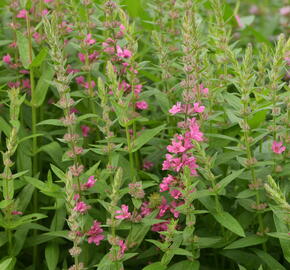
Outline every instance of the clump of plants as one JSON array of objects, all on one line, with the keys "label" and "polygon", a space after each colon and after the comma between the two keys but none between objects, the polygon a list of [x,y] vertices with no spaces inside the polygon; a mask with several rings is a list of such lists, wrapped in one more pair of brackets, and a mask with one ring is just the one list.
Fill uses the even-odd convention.
[{"label": "clump of plants", "polygon": [[289,203],[290,183],[290,99],[289,76],[290,54],[289,21],[290,7],[282,3],[263,5],[258,1],[230,3],[220,0],[199,1],[195,0],[102,1],[80,0],[63,1],[59,0],[13,0],[0,3],[1,24],[0,37],[0,147],[2,158],[0,165],[0,270],[20,269],[117,270],[233,269],[246,270],[285,270],[290,268],[290,208]]}]

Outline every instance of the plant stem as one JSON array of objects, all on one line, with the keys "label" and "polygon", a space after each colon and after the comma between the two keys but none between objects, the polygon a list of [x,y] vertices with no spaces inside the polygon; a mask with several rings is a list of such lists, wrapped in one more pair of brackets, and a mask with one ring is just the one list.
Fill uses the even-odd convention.
[{"label": "plant stem", "polygon": [[[34,135],[37,133],[37,127],[36,129],[37,119],[37,109],[35,105],[35,91],[34,72],[33,67],[30,67],[30,73],[31,95],[31,123],[32,135]],[[34,177],[37,175],[38,171],[37,146],[37,137],[33,136],[32,141],[32,174]],[[33,56],[32,39],[30,25],[30,18],[28,13],[26,18],[29,48],[29,59],[31,64],[33,60]],[[38,195],[37,190],[35,190],[33,196],[33,209],[34,213],[38,212]],[[33,262],[34,268],[37,268],[38,262],[38,251],[37,246],[34,246],[33,251]],[[33,233],[34,237],[38,236],[37,235],[37,230],[34,230]]]},{"label": "plant stem", "polygon": [[126,126],[126,132],[127,144],[129,156],[130,168],[130,176],[133,177],[133,182],[137,181],[136,180],[136,178],[134,174],[135,174],[134,171],[134,160],[132,151],[131,146],[131,140],[129,130],[127,124]]}]

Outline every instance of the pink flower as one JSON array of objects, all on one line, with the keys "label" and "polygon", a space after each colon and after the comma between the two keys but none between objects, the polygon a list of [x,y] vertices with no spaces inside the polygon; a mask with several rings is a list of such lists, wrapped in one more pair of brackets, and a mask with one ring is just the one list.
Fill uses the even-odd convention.
[{"label": "pink flower", "polygon": [[103,234],[103,230],[100,226],[101,223],[95,220],[92,227],[90,229],[87,233],[88,237],[89,235],[88,242],[89,244],[93,243],[98,246],[103,239],[105,238]]},{"label": "pink flower", "polygon": [[82,132],[83,137],[88,137],[90,131],[90,127],[85,125],[83,125],[81,126]]},{"label": "pink flower", "polygon": [[167,146],[167,150],[172,153],[176,153],[175,154],[184,152],[186,149],[186,148],[182,146],[182,142],[181,141],[177,141],[173,140],[172,143],[172,145]]},{"label": "pink flower", "polygon": [[115,52],[115,48],[110,46],[109,47],[105,47],[103,51],[109,54],[109,55],[113,55]]},{"label": "pink flower", "polygon": [[79,76],[75,78],[76,82],[76,83],[80,85],[85,83],[85,78],[83,76]]},{"label": "pink flower", "polygon": [[209,89],[208,88],[204,88],[203,84],[200,85],[200,90],[202,94],[207,95],[209,91]]},{"label": "pink flower", "polygon": [[74,107],[70,109],[70,114],[75,113],[79,113],[79,111],[75,108]]},{"label": "pink flower", "polygon": [[29,88],[31,88],[30,81],[29,79],[24,79],[23,81],[22,79],[22,84],[23,88],[31,89]]},{"label": "pink flower", "polygon": [[35,41],[35,42],[40,43],[41,41],[41,35],[37,32],[36,32],[32,35]]},{"label": "pink flower", "polygon": [[73,209],[74,211],[79,212],[82,214],[86,212],[87,210],[91,208],[91,207],[84,202],[82,201],[80,201],[80,203],[79,201]]},{"label": "pink flower", "polygon": [[91,80],[93,81],[87,82],[84,83],[84,87],[87,89],[92,88],[94,88],[96,85],[95,81]]},{"label": "pink flower", "polygon": [[182,109],[180,101],[179,103],[178,101],[176,105],[172,105],[174,106],[168,111],[173,115],[174,115],[180,112],[181,112]]},{"label": "pink flower", "polygon": [[124,92],[128,91],[131,87],[131,85],[125,81],[124,80],[120,83],[119,84],[118,89],[121,90],[125,91]]},{"label": "pink flower", "polygon": [[197,113],[202,113],[204,111],[205,107],[203,106],[199,106],[199,103],[194,103],[194,111]]},{"label": "pink flower", "polygon": [[171,222],[167,221],[166,222],[162,222],[157,224],[154,224],[151,229],[152,231],[156,232],[163,231],[167,231],[168,227],[168,224]]},{"label": "pink flower", "polygon": [[280,14],[283,16],[287,16],[290,12],[290,6],[286,6],[280,9]]},{"label": "pink flower", "polygon": [[127,247],[124,241],[123,240],[119,240],[119,243],[118,244],[120,248],[120,254],[123,255],[127,249]]},{"label": "pink flower", "polygon": [[132,55],[131,51],[130,51],[126,49],[123,50],[119,45],[116,46],[117,52],[117,56],[123,58],[130,58]]},{"label": "pink flower", "polygon": [[8,82],[7,84],[9,88],[18,88],[20,86],[20,82],[18,81],[16,82]]},{"label": "pink flower", "polygon": [[273,141],[272,147],[272,151],[277,154],[282,154],[286,149],[286,147],[284,146],[282,146],[282,142]]},{"label": "pink flower", "polygon": [[45,9],[41,12],[42,16],[43,16],[47,15],[49,12],[47,9]]},{"label": "pink flower", "polygon": [[126,49],[124,49],[123,52],[123,58],[130,58],[132,55],[131,51],[130,51]]},{"label": "pink flower", "polygon": [[22,215],[23,213],[24,212],[14,210],[14,211],[11,212],[12,215]]},{"label": "pink flower", "polygon": [[173,176],[169,174],[167,177],[164,177],[162,183],[158,186],[160,186],[160,192],[163,192],[169,190],[169,185],[174,181],[174,177]]},{"label": "pink flower", "polygon": [[182,194],[179,190],[175,189],[174,189],[170,191],[170,195],[173,197],[171,198],[178,199],[180,198]]},{"label": "pink flower", "polygon": [[78,57],[81,62],[84,63],[85,63],[86,59],[85,55],[82,53],[78,53]]},{"label": "pink flower", "polygon": [[160,206],[158,207],[159,209],[158,218],[163,217],[167,211],[167,209],[168,211],[170,207],[167,203],[166,199],[163,197],[162,196],[162,201]]},{"label": "pink flower", "polygon": [[87,184],[86,182],[84,186],[85,186],[86,189],[87,187],[87,189],[93,187],[96,182],[96,179],[95,181],[94,176],[90,176],[88,179]]},{"label": "pink flower", "polygon": [[53,0],[44,0],[45,3],[49,3],[55,1]]},{"label": "pink flower", "polygon": [[73,200],[78,201],[80,199],[80,195],[78,193],[74,195]]},{"label": "pink flower", "polygon": [[16,48],[17,47],[17,43],[15,41],[11,43],[10,43],[8,47],[11,48]]},{"label": "pink flower", "polygon": [[2,58],[3,62],[5,62],[7,64],[11,64],[12,59],[10,55],[8,54],[2,57],[4,58]]},{"label": "pink flower", "polygon": [[143,169],[148,170],[150,170],[154,165],[154,163],[149,161],[144,161],[143,164]]},{"label": "pink flower", "polygon": [[23,10],[20,10],[18,14],[16,16],[17,18],[21,18],[26,19],[27,15],[27,11],[25,9],[21,9]]},{"label": "pink flower", "polygon": [[125,31],[125,26],[122,24],[120,24],[119,27],[121,31]]},{"label": "pink flower", "polygon": [[253,14],[257,15],[259,13],[259,9],[257,5],[252,5],[249,10],[250,13]]},{"label": "pink flower", "polygon": [[141,208],[141,216],[144,217],[148,215],[152,212],[151,208],[149,208],[149,202],[143,202]]},{"label": "pink flower", "polygon": [[88,33],[90,34],[87,34],[86,39],[84,41],[86,44],[91,45],[95,44],[96,40],[94,39],[92,39],[92,34]]},{"label": "pink flower", "polygon": [[81,71],[78,69],[74,69],[70,66],[72,65],[67,65],[67,73],[70,74],[70,73],[75,74],[79,72]]},{"label": "pink flower", "polygon": [[146,101],[139,101],[137,102],[136,103],[136,108],[140,109],[141,110],[146,110],[148,107],[148,105]]},{"label": "pink flower", "polygon": [[29,71],[24,69],[23,69],[19,71],[19,73],[24,74],[29,74]]},{"label": "pink flower", "polygon": [[97,51],[95,51],[91,54],[89,54],[89,57],[88,57],[90,61],[93,61],[98,58],[99,54]]},{"label": "pink flower", "polygon": [[121,209],[123,210],[118,210],[114,213],[119,214],[121,215],[115,216],[116,219],[122,219],[120,220],[129,219],[131,217],[131,213],[129,212],[128,211],[128,206],[123,204],[122,206],[121,204]]},{"label": "pink flower", "polygon": [[183,205],[184,203],[185,202],[181,202],[177,203],[176,201],[173,201],[170,206],[172,207],[170,207],[170,211],[176,219],[177,218],[178,218],[180,213],[178,213],[180,212],[176,210],[177,207]]},{"label": "pink flower", "polygon": [[142,89],[143,86],[140,84],[136,85],[135,86],[134,92],[136,95],[141,93]]},{"label": "pink flower", "polygon": [[204,133],[200,132],[198,123],[197,123],[195,118],[193,118],[188,120],[189,124],[190,133],[189,133],[192,139],[196,140],[197,141],[203,141],[203,134]]},{"label": "pink flower", "polygon": [[237,22],[239,27],[241,28],[245,27],[244,26],[239,16],[240,15],[235,15],[235,18]]}]

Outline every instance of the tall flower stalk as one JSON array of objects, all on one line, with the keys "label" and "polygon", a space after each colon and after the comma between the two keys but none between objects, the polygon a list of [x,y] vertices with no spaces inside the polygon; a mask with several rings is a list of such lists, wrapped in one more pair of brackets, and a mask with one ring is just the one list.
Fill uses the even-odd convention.
[{"label": "tall flower stalk", "polygon": [[81,250],[80,245],[83,239],[82,228],[82,215],[85,214],[90,207],[83,201],[82,186],[80,180],[80,175],[82,174],[84,167],[81,163],[80,155],[82,154],[83,150],[80,145],[80,137],[76,132],[77,116],[69,110],[75,103],[70,94],[70,83],[72,78],[72,74],[67,75],[66,68],[66,61],[63,50],[63,45],[61,37],[58,31],[58,27],[56,14],[52,14],[50,22],[46,16],[44,19],[44,27],[50,49],[50,54],[56,75],[55,85],[58,91],[59,99],[57,106],[63,110],[64,117],[62,119],[63,125],[67,128],[67,132],[64,136],[63,141],[68,144],[69,148],[66,154],[68,159],[72,160],[72,164],[67,171],[65,175],[65,179],[62,179],[65,183],[66,202],[67,210],[69,215],[67,223],[71,231],[70,232],[69,236],[73,243],[73,247],[70,252],[74,259],[74,265],[69,269],[74,270],[82,270],[84,266],[82,262],[80,262],[79,257]]},{"label": "tall flower stalk", "polygon": [[13,220],[15,215],[23,214],[15,209],[14,200],[14,177],[11,169],[15,163],[11,159],[16,151],[18,144],[18,134],[20,126],[19,117],[21,104],[24,102],[25,96],[20,96],[20,88],[13,88],[8,91],[8,95],[10,103],[10,123],[12,127],[10,133],[9,137],[7,139],[6,144],[7,150],[2,154],[3,158],[4,170],[1,176],[3,183],[3,198],[6,203],[6,206],[3,210],[5,223],[7,224],[7,228],[5,227],[6,232],[8,240],[8,252],[9,256],[12,256],[13,241],[12,238],[12,232],[10,228],[10,224]]}]

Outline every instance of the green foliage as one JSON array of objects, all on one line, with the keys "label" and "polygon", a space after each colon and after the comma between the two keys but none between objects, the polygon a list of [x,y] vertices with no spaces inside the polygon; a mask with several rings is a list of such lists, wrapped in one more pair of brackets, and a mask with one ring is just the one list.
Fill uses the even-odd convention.
[{"label": "green foliage", "polygon": [[71,270],[95,269],[102,270],[161,270],[198,269],[281,270],[290,269],[289,202],[290,187],[289,138],[290,132],[289,63],[290,41],[287,37],[289,22],[289,7],[283,5],[285,1],[257,1],[185,0],[57,1],[22,0],[18,1],[0,1],[0,150],[0,270],[26,269]]}]

